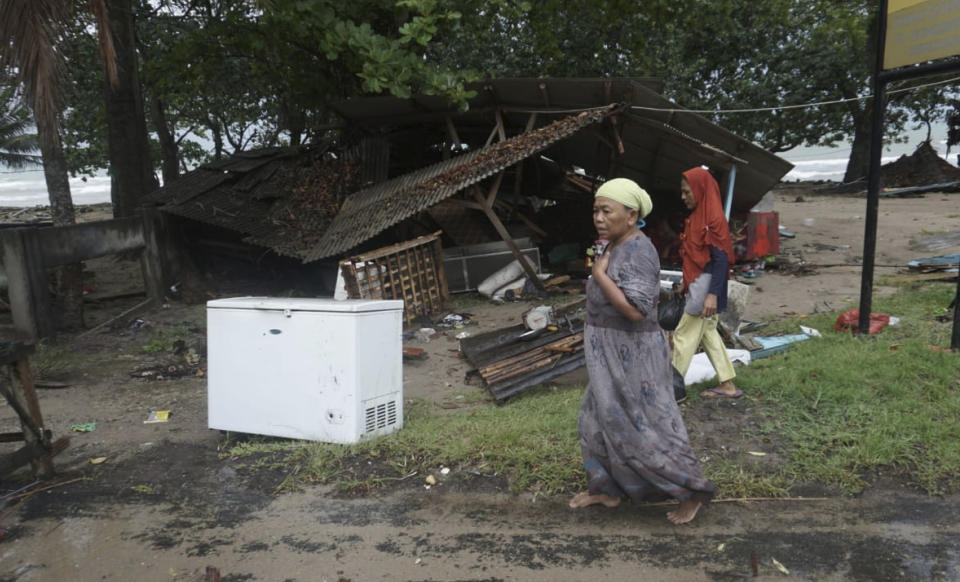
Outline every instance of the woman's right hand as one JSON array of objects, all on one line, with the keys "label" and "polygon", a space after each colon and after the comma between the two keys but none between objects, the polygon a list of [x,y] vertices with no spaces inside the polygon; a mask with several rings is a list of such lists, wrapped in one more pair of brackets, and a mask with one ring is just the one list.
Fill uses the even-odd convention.
[{"label": "woman's right hand", "polygon": [[595,278],[606,273],[607,267],[609,263],[610,253],[604,252],[598,257],[594,257],[592,269],[592,274]]}]

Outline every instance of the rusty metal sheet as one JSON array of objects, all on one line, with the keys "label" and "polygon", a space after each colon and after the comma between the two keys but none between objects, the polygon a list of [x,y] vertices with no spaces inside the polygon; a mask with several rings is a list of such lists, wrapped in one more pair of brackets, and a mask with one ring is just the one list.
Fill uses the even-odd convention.
[{"label": "rusty metal sheet", "polygon": [[391,226],[524,159],[547,148],[552,144],[602,120],[614,111],[606,107],[570,116],[544,127],[463,155],[438,163],[353,194],[347,198],[336,217],[319,241],[298,255],[305,263],[325,258],[350,250]]}]

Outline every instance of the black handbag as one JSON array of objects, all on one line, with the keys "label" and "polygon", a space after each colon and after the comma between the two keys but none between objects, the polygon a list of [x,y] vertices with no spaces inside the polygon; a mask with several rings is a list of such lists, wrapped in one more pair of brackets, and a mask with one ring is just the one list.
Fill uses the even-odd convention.
[{"label": "black handbag", "polygon": [[658,313],[658,321],[661,328],[667,331],[674,331],[678,325],[684,311],[686,298],[685,294],[677,293],[671,293],[666,299],[660,302]]}]

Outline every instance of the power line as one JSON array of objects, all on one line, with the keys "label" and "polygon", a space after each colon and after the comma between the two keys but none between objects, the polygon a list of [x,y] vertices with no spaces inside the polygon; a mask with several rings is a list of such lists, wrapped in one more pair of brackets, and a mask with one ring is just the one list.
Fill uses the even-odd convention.
[{"label": "power line", "polygon": [[[783,110],[803,109],[873,99],[872,95],[866,96],[803,104],[785,105],[773,107],[717,110],[699,110],[668,108],[660,108],[640,106],[631,106],[631,109],[662,112],[681,113],[712,114],[751,113],[771,112]],[[901,93],[938,85],[953,83],[960,81],[960,76],[949,79],[888,91],[888,94]]]}]

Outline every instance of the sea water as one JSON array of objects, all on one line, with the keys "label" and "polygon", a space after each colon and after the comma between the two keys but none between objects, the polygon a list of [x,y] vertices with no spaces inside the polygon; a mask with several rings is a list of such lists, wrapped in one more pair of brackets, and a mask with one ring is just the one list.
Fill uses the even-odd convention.
[{"label": "sea water", "polygon": [[[842,181],[851,149],[848,143],[835,148],[815,147],[802,147],[777,154],[795,165],[793,169],[783,177],[783,181]],[[0,206],[19,207],[47,206],[49,202],[42,170],[36,169],[14,170],[0,166]],[[75,205],[110,202],[110,179],[104,171],[92,177],[70,179],[71,194]],[[893,144],[885,147],[882,158],[884,164],[892,162],[901,156],[911,154],[925,137],[914,132],[907,143]],[[953,165],[957,166],[957,155],[960,149],[955,149],[948,157],[944,138],[935,135],[932,141],[937,152]]]},{"label": "sea water", "polygon": [[[42,169],[11,169],[0,166],[0,207],[24,207],[49,206],[49,199]],[[73,178],[69,180],[72,199],[75,205],[93,204],[110,202],[110,177],[103,173],[92,177],[80,178]]]}]

